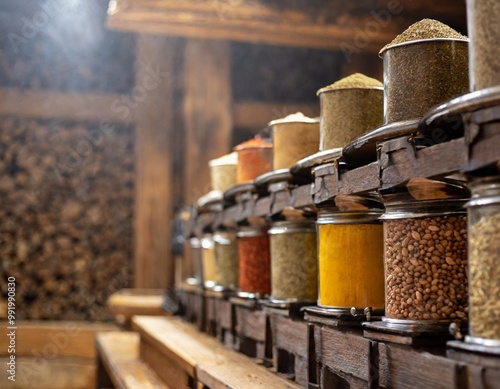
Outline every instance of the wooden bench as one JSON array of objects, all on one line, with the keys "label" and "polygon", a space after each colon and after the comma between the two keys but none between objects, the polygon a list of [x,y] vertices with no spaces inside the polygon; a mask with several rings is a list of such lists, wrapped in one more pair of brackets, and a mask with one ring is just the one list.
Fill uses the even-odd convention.
[{"label": "wooden bench", "polygon": [[133,329],[139,333],[141,338],[140,355],[142,360],[150,365],[167,384],[174,388],[188,388],[207,387],[212,389],[245,388],[257,389],[299,388],[297,384],[280,377],[263,367],[258,365],[251,359],[224,346],[214,338],[196,330],[195,326],[173,317],[161,317],[135,316],[132,321]]},{"label": "wooden bench", "polygon": [[98,369],[97,388],[136,389],[167,389],[169,388],[147,364],[140,360],[139,355],[140,339],[138,334],[131,332],[109,332],[96,335],[96,346],[98,353]]}]

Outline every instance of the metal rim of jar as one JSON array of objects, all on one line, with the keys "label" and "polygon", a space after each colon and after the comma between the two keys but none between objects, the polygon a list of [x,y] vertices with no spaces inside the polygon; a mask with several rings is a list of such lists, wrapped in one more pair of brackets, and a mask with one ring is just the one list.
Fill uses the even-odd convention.
[{"label": "metal rim of jar", "polygon": [[450,323],[455,322],[457,319],[448,319],[436,320],[432,319],[424,320],[399,319],[395,319],[384,316],[381,320],[389,324],[400,325],[422,325],[436,327],[444,327],[448,328]]},{"label": "metal rim of jar", "polygon": [[467,343],[485,346],[492,347],[500,347],[500,340],[495,339],[491,339],[479,337],[475,337],[467,335],[466,337],[465,335],[465,342]]},{"label": "metal rim of jar", "polygon": [[465,207],[472,207],[477,206],[490,205],[500,203],[500,177],[496,176],[492,177],[482,178],[474,181],[470,184],[472,195],[471,199],[466,203]]},{"label": "metal rim of jar", "polygon": [[385,47],[381,50],[379,52],[379,57],[382,58],[384,53],[395,48],[411,45],[420,43],[437,42],[462,42],[465,44],[469,44],[469,38],[464,39],[452,38],[428,38],[426,39],[420,39],[403,42]]},{"label": "metal rim of jar", "polygon": [[242,227],[237,233],[237,237],[239,238],[254,237],[259,237],[266,236],[267,234],[267,229],[265,228],[251,227]]},{"label": "metal rim of jar", "polygon": [[236,240],[237,236],[236,232],[222,231],[220,231],[213,234],[213,241],[218,244],[224,245],[228,245],[232,243],[232,242]]},{"label": "metal rim of jar", "polygon": [[201,248],[201,243],[200,239],[196,237],[193,237],[189,239],[189,243],[192,249],[197,249]]},{"label": "metal rim of jar", "polygon": [[[317,306],[321,308],[328,309],[328,312],[334,315],[348,316],[352,316],[352,317],[365,314],[363,313],[368,307],[363,308],[357,307],[343,307],[321,304],[318,299]],[[370,307],[372,316],[381,316],[385,313],[385,309],[382,307]],[[354,311],[354,316],[353,314]]]},{"label": "metal rim of jar", "polygon": [[318,214],[318,218],[316,224],[320,225],[331,224],[359,224],[378,223],[378,219],[380,218],[383,213],[383,210],[367,210],[365,211],[330,211]]},{"label": "metal rim of jar", "polygon": [[425,200],[403,201],[393,204],[386,204],[386,212],[380,216],[379,220],[388,220],[407,219],[427,217],[433,217],[453,215],[466,214],[466,210],[464,207],[467,201],[463,199],[440,199],[438,200]]},{"label": "metal rim of jar", "polygon": [[270,235],[285,234],[290,233],[311,232],[315,232],[315,221],[309,220],[302,221],[282,221],[273,223],[271,227],[268,231],[269,236]]},{"label": "metal rim of jar", "polygon": [[466,203],[464,207],[469,207],[484,206],[498,204],[500,203],[500,196],[489,196],[485,197],[481,197],[473,198]]},{"label": "metal rim of jar", "polygon": [[304,116],[304,120],[295,119],[297,120],[285,120],[285,118],[273,120],[267,124],[272,127],[278,124],[300,123],[303,124],[317,124],[321,123],[319,117],[312,118],[310,117]]},{"label": "metal rim of jar", "polygon": [[316,93],[317,96],[324,94],[341,91],[350,90],[379,90],[383,91],[384,90],[384,86],[378,86],[375,85],[371,86],[355,87],[339,88],[335,88],[329,89],[329,87],[324,87],[318,90]]},{"label": "metal rim of jar", "polygon": [[201,240],[201,247],[204,249],[211,249],[214,247],[214,243],[213,236],[212,234],[206,234],[208,235],[204,235]]}]

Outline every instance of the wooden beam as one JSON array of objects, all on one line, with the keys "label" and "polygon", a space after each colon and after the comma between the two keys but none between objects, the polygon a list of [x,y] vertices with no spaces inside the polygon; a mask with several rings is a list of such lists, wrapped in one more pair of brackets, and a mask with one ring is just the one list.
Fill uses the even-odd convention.
[{"label": "wooden beam", "polygon": [[174,62],[175,42],[169,38],[144,35],[140,35],[137,42],[136,73],[137,106],[136,111],[136,186],[135,209],[135,274],[134,287],[139,288],[163,288],[174,285],[174,261],[171,255],[171,231],[173,214],[171,185],[173,176],[171,155],[174,145],[171,140],[174,129],[174,118],[172,81],[174,72]]},{"label": "wooden beam", "polygon": [[90,121],[99,121],[103,119],[108,119],[114,123],[128,123],[133,121],[132,111],[128,109],[121,99],[120,95],[101,93],[84,93],[23,90],[12,88],[0,88],[0,115],[4,115],[22,117],[32,117],[44,119],[60,119]]},{"label": "wooden beam", "polygon": [[277,119],[296,112],[301,112],[305,115],[311,117],[315,117],[319,116],[320,107],[319,102],[309,103],[298,103],[276,102],[239,102],[234,104],[233,111],[235,128],[239,128],[260,129],[264,127],[272,120]]},{"label": "wooden beam", "polygon": [[[117,0],[112,2],[108,14],[108,27],[115,29],[199,38],[263,43],[267,44],[326,49],[344,49],[347,44],[356,46],[356,35],[365,35],[365,40],[361,36],[357,47],[358,51],[378,52],[384,45],[392,40],[398,32],[396,23],[382,23],[377,21],[370,12],[388,9],[387,1],[383,1],[381,8],[369,0],[362,1],[360,5],[352,4],[358,2],[318,0],[312,4],[299,1],[279,0],[271,3],[255,0],[224,1],[220,0],[185,0],[181,2],[176,0]],[[364,33],[364,28],[370,24],[379,23],[376,32]],[[390,16],[393,20],[401,11],[401,5]]]},{"label": "wooden beam", "polygon": [[210,190],[208,161],[230,152],[232,126],[230,72],[230,56],[229,45],[223,42],[192,40],[187,40],[184,53],[184,97],[183,106],[185,151],[184,160],[185,177],[184,184],[184,203],[191,204]]}]

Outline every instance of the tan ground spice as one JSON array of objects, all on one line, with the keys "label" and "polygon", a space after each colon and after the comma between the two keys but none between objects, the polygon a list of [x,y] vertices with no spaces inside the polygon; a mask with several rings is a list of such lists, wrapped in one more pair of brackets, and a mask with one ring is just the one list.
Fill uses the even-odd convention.
[{"label": "tan ground spice", "polygon": [[383,87],[383,83],[378,80],[364,75],[360,73],[355,73],[339,80],[330,85],[320,89],[317,93],[318,95],[323,92],[329,90],[345,89],[358,88]]},{"label": "tan ground spice", "polygon": [[445,24],[433,19],[424,19],[415,23],[414,23],[381,50],[383,51],[390,47],[401,43],[424,39],[449,38],[463,40],[467,40],[468,38]]},{"label": "tan ground spice", "polygon": [[485,217],[477,223],[470,226],[469,251],[470,312],[470,331],[472,336],[500,340],[500,302],[498,298],[500,295],[500,268],[498,264],[498,258],[500,254],[500,235],[498,227],[500,224],[500,214]]}]

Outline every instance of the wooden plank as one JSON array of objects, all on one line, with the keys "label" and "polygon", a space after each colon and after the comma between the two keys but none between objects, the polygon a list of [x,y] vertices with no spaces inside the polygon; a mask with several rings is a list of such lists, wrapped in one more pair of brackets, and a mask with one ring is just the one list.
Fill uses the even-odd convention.
[{"label": "wooden plank", "polygon": [[[71,357],[93,359],[96,355],[94,343],[95,333],[105,331],[113,331],[117,329],[116,325],[97,323],[71,322],[54,322],[20,321],[17,323],[16,338],[16,356],[38,357],[39,356],[52,358]],[[6,336],[0,336],[0,356],[8,355],[8,344],[10,339]],[[7,322],[2,322],[2,327],[7,328]]]},{"label": "wooden plank", "polygon": [[[270,3],[253,0],[222,1],[204,0],[186,0],[182,2],[174,0],[117,0],[110,5],[107,27],[130,31],[183,36],[191,38],[199,38],[263,43],[277,45],[287,45],[299,47],[330,49],[345,49],[349,46],[358,52],[377,52],[401,31],[401,27],[411,24],[406,16],[416,17],[415,13],[405,8],[415,9],[410,0],[394,2],[388,0],[375,3],[369,0],[357,2],[320,0],[306,5],[299,1],[280,0]],[[427,3],[435,16],[444,14],[449,18],[451,13],[465,22],[465,10],[463,6],[449,1],[443,7],[432,3]],[[382,19],[373,15],[378,12],[386,12]]]},{"label": "wooden plank", "polygon": [[320,333],[315,336],[316,347],[321,363],[327,366],[334,372],[343,372],[368,382],[368,374],[369,347],[370,341],[363,338],[360,334],[348,333],[325,327],[316,327],[315,331]]},{"label": "wooden plank", "polygon": [[228,43],[197,40],[186,40],[184,55],[184,91],[183,110],[185,145],[184,166],[185,170],[184,179],[184,202],[188,204],[194,203],[198,198],[210,191],[209,160],[222,156],[230,151],[232,127],[230,71],[230,52]]},{"label": "wooden plank", "polygon": [[161,315],[165,313],[162,309],[164,290],[162,289],[124,289],[112,294],[108,299],[107,304],[110,311],[117,321],[121,323],[129,323],[133,315]]},{"label": "wooden plank", "polygon": [[257,130],[267,126],[268,123],[273,120],[296,112],[301,112],[305,115],[311,117],[319,117],[319,102],[307,103],[271,102],[264,102],[242,101],[234,104],[233,109],[234,124],[235,128],[248,128]]},{"label": "wooden plank", "polygon": [[100,360],[103,364],[107,372],[109,377],[117,389],[168,389],[168,386],[164,384],[153,370],[139,359],[139,335],[131,332],[110,332],[105,334],[98,334],[96,338],[96,346],[98,350]]},{"label": "wooden plank", "polygon": [[240,336],[244,336],[257,341],[261,342],[265,342],[266,328],[266,313],[262,310],[252,310],[248,308],[241,306],[236,306],[236,331]]},{"label": "wooden plank", "polygon": [[[175,42],[164,37],[138,36],[137,48],[136,86],[143,86],[144,93],[136,112],[137,119],[136,132],[136,172],[134,225],[135,229],[135,256],[134,260],[135,268],[134,287],[139,288],[164,288],[174,285],[174,260],[171,254],[171,227],[173,215],[172,194],[171,187],[173,179],[171,153],[174,147],[170,139],[175,130],[173,116],[173,89],[171,85],[175,67],[174,57],[175,51]],[[156,80],[151,74],[151,69],[158,69]]]},{"label": "wooden plank", "polygon": [[312,191],[312,184],[306,184],[308,185],[303,185],[293,189],[291,192],[291,205],[295,208],[307,208],[314,207],[314,203]]},{"label": "wooden plank", "polygon": [[189,388],[190,376],[183,370],[178,368],[174,361],[171,360],[152,345],[146,342],[140,342],[140,359],[150,366],[153,371],[171,388],[178,388],[187,389]]},{"label": "wooden plank", "polygon": [[340,183],[339,194],[343,194],[360,193],[375,190],[380,186],[379,171],[379,166],[377,161],[362,167],[348,171],[342,174]]},{"label": "wooden plank", "polygon": [[215,339],[205,334],[199,332],[191,325],[172,317],[158,317],[136,316],[133,320],[134,329],[140,333],[142,342],[147,343],[158,351],[160,355],[167,356],[178,368],[191,371],[196,380],[214,389],[226,388],[298,388],[298,386],[274,375],[263,367],[257,365],[250,359],[222,345]]},{"label": "wooden plank", "polygon": [[130,123],[134,121],[134,112],[121,100],[121,96],[107,93],[83,93],[27,90],[23,90],[12,88],[0,88],[0,115],[14,116],[19,117],[31,117],[52,120],[56,119],[90,121],[100,122],[102,120],[108,120],[114,123]]},{"label": "wooden plank", "polygon": [[308,342],[307,323],[304,321],[294,321],[288,318],[278,315],[271,315],[270,319],[271,321],[271,326],[273,333],[273,345],[277,348],[285,350],[295,355],[303,357],[307,359],[308,352],[307,347]]},{"label": "wooden plank", "polygon": [[379,352],[380,364],[387,367],[386,375],[382,373],[380,382],[383,387],[395,387],[403,389],[408,388],[456,388],[458,384],[458,363],[454,361],[441,356],[434,355],[423,351],[415,351],[408,347],[392,344],[379,343]]},{"label": "wooden plank", "polygon": [[7,371],[7,366],[8,358],[1,357],[0,360],[1,367],[0,372],[0,387],[7,389],[25,389],[29,388],[44,389],[94,389],[96,380],[96,368],[94,360],[71,358],[57,358],[51,359],[39,357],[20,357],[16,358],[16,371],[15,382],[8,380],[9,373]]}]

